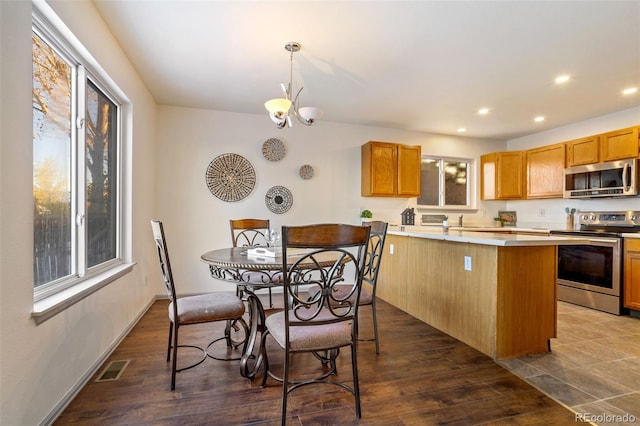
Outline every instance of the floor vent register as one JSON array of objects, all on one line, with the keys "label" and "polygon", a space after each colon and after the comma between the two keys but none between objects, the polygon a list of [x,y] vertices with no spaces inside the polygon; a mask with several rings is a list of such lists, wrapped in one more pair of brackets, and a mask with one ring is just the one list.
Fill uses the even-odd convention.
[{"label": "floor vent register", "polygon": [[113,381],[119,379],[126,368],[130,361],[131,360],[121,360],[117,361],[113,361],[108,364],[96,380],[98,382]]}]

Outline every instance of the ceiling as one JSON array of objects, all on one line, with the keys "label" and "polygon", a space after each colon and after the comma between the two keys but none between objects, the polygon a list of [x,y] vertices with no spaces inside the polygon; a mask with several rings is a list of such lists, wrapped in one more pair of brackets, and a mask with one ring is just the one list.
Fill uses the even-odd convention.
[{"label": "ceiling", "polygon": [[[281,1],[93,0],[94,4],[159,104],[256,114],[261,114],[270,122],[263,105],[266,100],[282,96],[279,82],[289,82],[289,53],[283,48],[288,41],[298,41],[303,49],[294,55],[293,84],[295,92],[303,85],[299,105],[320,107],[324,112],[323,121],[327,121],[456,135],[458,127],[467,127],[466,137],[510,139],[639,106],[640,92],[624,96],[621,90],[633,86],[640,88],[640,1]],[[558,86],[553,79],[560,74],[571,74],[570,82]],[[489,114],[481,116],[476,112],[482,107],[490,108]],[[545,115],[545,122],[534,123],[534,116]]]}]

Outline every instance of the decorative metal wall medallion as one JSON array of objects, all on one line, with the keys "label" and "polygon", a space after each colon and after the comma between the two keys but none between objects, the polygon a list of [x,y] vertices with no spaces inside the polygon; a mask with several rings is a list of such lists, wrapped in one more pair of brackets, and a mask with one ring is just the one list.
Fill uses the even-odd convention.
[{"label": "decorative metal wall medallion", "polygon": [[209,189],[212,194],[221,200],[229,202],[238,201],[247,197],[255,187],[256,177],[254,169],[250,162],[245,158],[239,155],[231,153],[226,153],[215,158],[209,165],[206,172],[206,182]]},{"label": "decorative metal wall medallion", "polygon": [[313,177],[314,173],[314,169],[309,165],[304,165],[300,167],[299,172],[300,176],[304,179],[310,179]]},{"label": "decorative metal wall medallion", "polygon": [[293,200],[293,196],[289,189],[282,186],[274,186],[267,191],[265,198],[265,202],[270,211],[274,213],[281,214],[287,212],[291,208]]},{"label": "decorative metal wall medallion", "polygon": [[276,138],[271,138],[263,143],[262,150],[264,157],[270,161],[278,161],[282,159],[285,155],[286,149],[282,141]]}]

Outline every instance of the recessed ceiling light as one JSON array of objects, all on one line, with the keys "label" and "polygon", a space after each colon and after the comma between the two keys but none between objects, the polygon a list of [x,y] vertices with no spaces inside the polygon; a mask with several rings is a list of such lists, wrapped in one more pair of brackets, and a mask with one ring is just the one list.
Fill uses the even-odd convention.
[{"label": "recessed ceiling light", "polygon": [[566,75],[560,75],[555,78],[555,83],[558,84],[562,84],[567,82],[570,80],[570,76],[565,74]]},{"label": "recessed ceiling light", "polygon": [[546,119],[545,118],[544,116],[538,116],[534,118],[534,121],[537,122],[542,122]]},{"label": "recessed ceiling light", "polygon": [[478,114],[483,115],[484,115],[488,114],[490,110],[488,109],[490,108],[481,108],[478,110]]},{"label": "recessed ceiling light", "polygon": [[458,128],[457,131],[463,133],[461,132],[466,132],[467,130],[466,128],[462,127],[460,128]]},{"label": "recessed ceiling light", "polygon": [[631,87],[626,89],[625,89],[621,92],[625,95],[628,95],[636,93],[638,90],[639,89],[635,87]]}]

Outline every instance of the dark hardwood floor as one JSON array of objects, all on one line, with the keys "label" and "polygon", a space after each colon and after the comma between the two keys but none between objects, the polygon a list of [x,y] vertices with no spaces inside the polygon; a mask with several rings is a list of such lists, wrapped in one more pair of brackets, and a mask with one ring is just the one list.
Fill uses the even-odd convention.
[{"label": "dark hardwood floor", "polygon": [[[380,300],[378,313],[382,353],[376,356],[373,342],[360,342],[358,353],[362,409],[362,418],[356,420],[352,395],[334,386],[316,385],[295,390],[289,400],[288,424],[305,425],[348,425],[352,424],[415,425],[456,424],[463,425],[496,424],[575,424],[574,414],[481,353]],[[119,379],[113,381],[95,382],[102,368],[62,413],[55,424],[148,425],[235,425],[247,424],[275,425],[280,423],[281,385],[271,379],[263,389],[258,378],[252,382],[239,376],[239,363],[209,359],[196,368],[178,373],[175,392],[170,390],[170,367],[166,360],[166,345],[168,334],[167,301],[156,301],[107,361],[131,360]],[[181,341],[199,344],[214,333],[222,333],[222,324],[181,327]],[[298,371],[320,368],[320,363],[312,356],[296,356],[294,368]],[[344,379],[351,377],[349,350],[343,350],[339,358],[339,378]],[[370,308],[361,310],[361,336],[372,335]],[[283,359],[279,347],[269,344],[271,369],[278,371]],[[178,359],[187,362],[188,354],[182,353]]]}]

